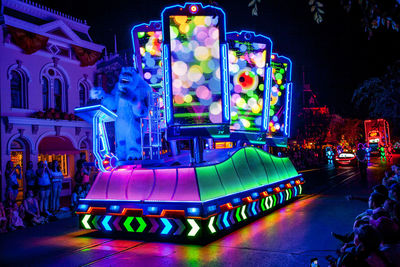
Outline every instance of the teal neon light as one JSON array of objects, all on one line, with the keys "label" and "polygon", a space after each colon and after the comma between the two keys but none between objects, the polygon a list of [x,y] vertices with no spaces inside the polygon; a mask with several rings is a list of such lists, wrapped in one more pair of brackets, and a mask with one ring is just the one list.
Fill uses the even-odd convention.
[{"label": "teal neon light", "polygon": [[192,228],[188,234],[188,236],[194,237],[199,232],[200,228],[194,219],[189,219],[187,220],[189,224],[190,224]]},{"label": "teal neon light", "polygon": [[213,218],[212,216],[208,225],[208,227],[210,230],[212,234],[216,233],[216,231],[213,225],[215,218],[215,216],[213,216]]},{"label": "teal neon light", "polygon": [[252,207],[252,211],[254,215],[257,215],[257,212],[255,208],[256,204],[256,202],[253,202]]},{"label": "teal neon light", "polygon": [[170,223],[168,219],[164,218],[161,218],[161,220],[163,223],[165,227],[164,228],[161,233],[161,234],[165,235],[169,233],[172,228],[172,224]]},{"label": "teal neon light", "polygon": [[283,198],[284,198],[282,190],[279,194],[280,198],[279,204],[282,204],[283,202]]},{"label": "teal neon light", "polygon": [[82,222],[82,223],[85,229],[91,229],[90,225],[88,223],[89,218],[90,220],[91,215],[87,214],[83,217]]},{"label": "teal neon light", "polygon": [[298,195],[297,194],[297,187],[295,185],[294,190],[294,196]]},{"label": "teal neon light", "polygon": [[111,216],[105,216],[102,222],[103,225],[105,230],[108,231],[112,231],[112,230],[108,224],[109,220],[110,222]]},{"label": "teal neon light", "polygon": [[226,228],[230,227],[229,223],[228,222],[227,217],[229,212],[227,212],[229,211],[225,212],[223,218],[223,222]]}]

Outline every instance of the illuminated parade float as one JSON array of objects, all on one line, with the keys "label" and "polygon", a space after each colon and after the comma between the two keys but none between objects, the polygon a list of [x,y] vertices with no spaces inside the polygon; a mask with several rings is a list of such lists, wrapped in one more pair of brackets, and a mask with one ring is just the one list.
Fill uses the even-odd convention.
[{"label": "illuminated parade float", "polygon": [[[86,198],[80,200],[77,211],[81,228],[98,230],[106,232],[128,232],[139,238],[152,238],[168,240],[187,240],[191,242],[204,242],[228,233],[246,224],[295,198],[302,193],[303,179],[288,158],[274,156],[257,147],[277,146],[285,147],[290,130],[291,82],[291,63],[288,58],[272,54],[272,41],[267,37],[246,31],[225,34],[225,13],[219,8],[193,3],[188,4],[169,7],[162,12],[162,20],[139,25],[133,28],[132,37],[135,54],[134,59],[137,72],[152,88],[149,100],[148,117],[141,117],[141,143],[142,161],[128,157],[122,158],[110,148],[114,140],[109,140],[107,123],[122,120],[119,109],[115,113],[102,105],[92,106],[76,109],[78,115],[93,123],[93,148],[97,166],[100,172]],[[175,154],[169,157],[162,153],[162,142],[170,147],[189,139],[191,148],[190,153]],[[129,84],[131,77],[127,74],[121,74],[119,84],[120,92],[126,92],[123,84]],[[213,141],[217,144],[225,143],[236,144],[230,148],[213,149]],[[119,131],[130,131],[124,128],[115,127],[116,137]],[[116,140],[116,146],[121,145],[121,140]]]}]

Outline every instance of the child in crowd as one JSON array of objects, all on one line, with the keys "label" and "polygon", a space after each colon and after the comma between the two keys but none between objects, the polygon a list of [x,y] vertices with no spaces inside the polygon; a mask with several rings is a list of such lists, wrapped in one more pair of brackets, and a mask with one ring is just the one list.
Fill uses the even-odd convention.
[{"label": "child in crowd", "polygon": [[25,226],[23,222],[23,220],[20,216],[20,210],[17,203],[15,201],[9,215],[8,225],[10,230],[13,231],[17,229],[21,229],[26,227]]},{"label": "child in crowd", "polygon": [[45,218],[41,216],[40,215],[39,205],[37,199],[35,198],[32,190],[28,190],[26,197],[23,204],[25,209],[25,218],[28,223],[32,225],[41,224],[45,222]]}]

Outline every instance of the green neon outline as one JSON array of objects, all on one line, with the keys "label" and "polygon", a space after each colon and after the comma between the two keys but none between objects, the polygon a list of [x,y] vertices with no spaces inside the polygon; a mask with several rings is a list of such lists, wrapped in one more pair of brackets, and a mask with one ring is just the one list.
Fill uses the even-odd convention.
[{"label": "green neon outline", "polygon": [[245,219],[246,221],[247,217],[245,214],[246,206],[248,205],[244,205],[243,207],[242,205],[242,209],[241,214],[244,221]]},{"label": "green neon outline", "polygon": [[291,188],[287,189],[289,190],[289,199],[293,198],[292,197],[292,192]]},{"label": "green neon outline", "polygon": [[136,219],[140,225],[138,229],[137,228],[136,232],[143,232],[147,225],[143,219],[142,217],[136,217]]},{"label": "green neon outline", "polygon": [[236,210],[236,218],[238,223],[242,221],[242,220],[240,216],[240,208],[239,206]]},{"label": "green neon outline", "polygon": [[273,201],[274,199],[272,207],[275,207],[276,206],[277,198],[276,200],[276,195],[273,195]]},{"label": "green neon outline", "polygon": [[300,190],[299,195],[303,194],[302,193],[302,188],[301,184],[299,184],[299,188]]},{"label": "green neon outline", "polygon": [[131,223],[134,218],[135,217],[127,217],[127,218],[124,223],[125,224],[123,224],[127,231],[130,232],[134,232],[134,231],[130,224],[131,224]]},{"label": "green neon outline", "polygon": [[85,227],[83,228],[90,230],[91,228],[89,224],[88,225],[88,220],[89,220],[91,216],[90,214],[86,214],[83,218],[81,222],[83,223],[81,224]]},{"label": "green neon outline", "polygon": [[98,224],[97,221],[99,220],[100,216],[92,216],[94,217],[92,221],[92,223],[94,227],[94,229],[100,229]]},{"label": "green neon outline", "polygon": [[215,221],[215,216],[211,217],[211,218],[209,222],[208,227],[210,230],[212,234],[216,233],[216,231],[213,225],[214,219]]},{"label": "green neon outline", "polygon": [[262,198],[261,201],[260,205],[263,212],[264,211],[266,210],[264,206],[265,198]]}]

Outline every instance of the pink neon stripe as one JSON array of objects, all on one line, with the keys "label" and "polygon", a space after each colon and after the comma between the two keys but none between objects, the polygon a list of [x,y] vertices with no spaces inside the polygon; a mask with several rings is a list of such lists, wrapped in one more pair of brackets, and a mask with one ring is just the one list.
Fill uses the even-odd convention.
[{"label": "pink neon stripe", "polygon": [[156,169],[155,171],[156,177],[155,182],[155,186],[153,192],[148,199],[149,200],[166,200],[164,201],[172,200],[173,193],[174,193],[176,182],[176,169]]},{"label": "pink neon stripe", "polygon": [[129,180],[131,177],[132,171],[134,168],[134,166],[130,165],[120,168],[116,169],[112,172],[111,177],[109,180],[108,193],[108,199],[126,200],[126,196],[125,192],[128,185]]},{"label": "pink neon stripe", "polygon": [[86,198],[91,199],[106,199],[107,195],[107,190],[108,180],[111,174],[112,173],[107,172],[107,173],[100,172],[97,176],[93,185]]},{"label": "pink neon stripe", "polygon": [[127,196],[128,200],[144,200],[148,198],[151,193],[153,188],[154,180],[153,170],[149,169],[145,169],[137,168],[132,172],[127,188]]},{"label": "pink neon stripe", "polygon": [[199,191],[197,185],[196,177],[194,168],[179,168],[178,171],[178,183],[173,198],[174,201],[200,201]]}]

